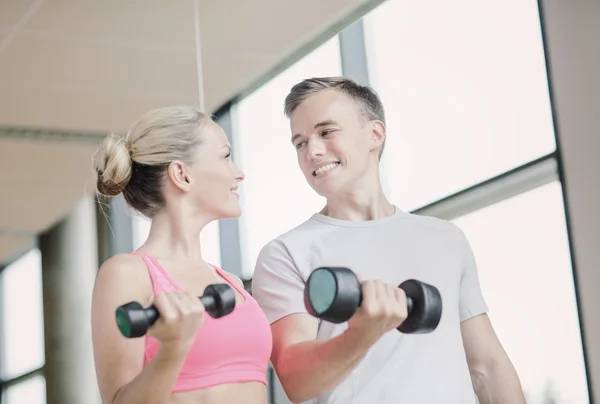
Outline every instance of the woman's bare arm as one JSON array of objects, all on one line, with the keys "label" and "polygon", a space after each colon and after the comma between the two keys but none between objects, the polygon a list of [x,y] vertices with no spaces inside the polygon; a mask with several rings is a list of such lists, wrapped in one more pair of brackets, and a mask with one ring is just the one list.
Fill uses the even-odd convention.
[{"label": "woman's bare arm", "polygon": [[118,306],[133,301],[143,302],[151,291],[151,284],[144,264],[138,256],[122,254],[107,260],[100,270],[95,284],[92,303],[92,333],[97,377],[103,403],[108,404],[164,403],[169,399],[173,387],[185,359],[186,352],[181,352],[180,348],[163,345],[147,367],[143,367],[145,337],[130,339],[121,336],[115,321],[115,311]]}]

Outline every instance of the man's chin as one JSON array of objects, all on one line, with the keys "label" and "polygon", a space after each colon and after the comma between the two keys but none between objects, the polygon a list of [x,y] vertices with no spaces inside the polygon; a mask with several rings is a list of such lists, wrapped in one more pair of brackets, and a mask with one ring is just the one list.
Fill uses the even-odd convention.
[{"label": "man's chin", "polygon": [[316,193],[322,197],[327,198],[328,198],[335,195],[339,192],[339,187],[337,187],[333,184],[318,184],[320,185],[311,184],[311,186]]}]

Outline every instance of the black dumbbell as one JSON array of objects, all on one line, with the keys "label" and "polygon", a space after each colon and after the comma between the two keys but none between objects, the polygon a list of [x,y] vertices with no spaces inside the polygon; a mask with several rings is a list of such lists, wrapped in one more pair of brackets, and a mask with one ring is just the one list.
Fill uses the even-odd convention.
[{"label": "black dumbbell", "polygon": [[[341,323],[349,320],[354,314],[362,302],[362,294],[360,282],[356,276],[350,269],[343,267],[322,267],[314,270],[308,278],[304,293],[304,301],[307,311],[315,317],[334,323]],[[402,282],[398,287],[404,290],[407,298],[407,309],[408,315],[404,322],[396,329],[403,333],[413,333],[418,334],[431,332],[436,329],[440,321],[442,313],[442,300],[438,289],[431,285],[413,279]]]},{"label": "black dumbbell", "polygon": [[[118,307],[116,311],[116,321],[119,329],[122,335],[128,338],[136,338],[145,335],[149,327],[153,325],[160,316],[159,312],[154,305],[147,308],[142,307],[140,303],[134,301]],[[220,283],[209,285],[205,288],[203,296],[199,297],[205,308],[206,312],[214,318],[220,318],[232,312],[235,306],[235,294],[232,288],[227,284]]]}]

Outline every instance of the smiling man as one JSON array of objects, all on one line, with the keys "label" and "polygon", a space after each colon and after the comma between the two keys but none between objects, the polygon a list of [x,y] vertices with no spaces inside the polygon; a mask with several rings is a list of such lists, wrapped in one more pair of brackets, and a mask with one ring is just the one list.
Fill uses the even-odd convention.
[{"label": "smiling man", "polygon": [[[326,206],[303,223],[269,242],[260,252],[254,273],[253,293],[271,323],[273,338],[272,363],[290,401],[324,404],[422,403],[427,404],[476,404],[476,396],[480,403],[525,404],[517,374],[497,337],[486,313],[488,309],[480,288],[477,267],[469,243],[459,228],[450,222],[403,212],[386,198],[380,181],[379,162],[385,146],[386,132],[384,109],[378,96],[372,89],[345,78],[312,78],[295,85],[285,100],[285,113],[290,118],[291,140],[297,154],[299,167],[312,188],[326,199]],[[338,325],[309,316],[304,303],[304,286],[312,271],[321,266],[346,266],[359,276],[363,293],[361,306],[349,321]],[[433,332],[425,334],[403,334],[395,329],[407,318],[407,298],[397,285],[411,277],[435,286],[441,293],[443,308],[441,321]]]}]

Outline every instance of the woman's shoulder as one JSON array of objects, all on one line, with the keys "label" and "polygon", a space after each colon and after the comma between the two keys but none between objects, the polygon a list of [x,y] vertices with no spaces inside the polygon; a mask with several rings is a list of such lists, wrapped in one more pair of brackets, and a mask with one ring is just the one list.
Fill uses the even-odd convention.
[{"label": "woman's shoulder", "polygon": [[101,266],[98,272],[96,280],[96,289],[103,289],[108,291],[126,288],[129,294],[136,295],[147,295],[148,290],[152,288],[151,282],[145,264],[141,258],[134,254],[129,254],[123,253],[114,255],[105,261]]},{"label": "woman's shoulder", "polygon": [[145,265],[140,256],[133,254],[121,253],[113,256],[106,260],[101,266],[99,270],[99,274],[106,274],[106,276],[130,276],[145,270]]}]

